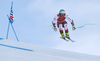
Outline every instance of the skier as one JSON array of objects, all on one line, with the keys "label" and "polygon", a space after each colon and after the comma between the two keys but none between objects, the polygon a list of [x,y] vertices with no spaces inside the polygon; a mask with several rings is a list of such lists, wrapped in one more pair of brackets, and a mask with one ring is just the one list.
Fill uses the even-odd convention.
[{"label": "skier", "polygon": [[[62,38],[65,39],[65,36],[66,34],[66,38],[70,39],[70,37],[68,33],[68,29],[66,20],[65,19],[69,20],[71,23],[73,28],[71,29],[75,30],[77,28],[75,28],[73,20],[67,15],[66,14],[64,9],[62,9],[59,11],[59,15],[58,13],[52,22],[53,26],[55,31],[57,31],[56,24],[57,21],[57,27],[58,27]],[[65,31],[65,35],[64,36],[63,29],[63,27]]]}]

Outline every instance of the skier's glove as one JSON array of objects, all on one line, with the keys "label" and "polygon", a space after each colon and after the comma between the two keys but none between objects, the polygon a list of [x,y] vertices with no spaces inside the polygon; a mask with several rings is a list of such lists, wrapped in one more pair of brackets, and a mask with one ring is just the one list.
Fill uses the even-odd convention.
[{"label": "skier's glove", "polygon": [[75,26],[71,26],[74,28],[71,29],[75,30],[76,29]]},{"label": "skier's glove", "polygon": [[57,31],[57,29],[58,28],[54,27],[54,31]]}]

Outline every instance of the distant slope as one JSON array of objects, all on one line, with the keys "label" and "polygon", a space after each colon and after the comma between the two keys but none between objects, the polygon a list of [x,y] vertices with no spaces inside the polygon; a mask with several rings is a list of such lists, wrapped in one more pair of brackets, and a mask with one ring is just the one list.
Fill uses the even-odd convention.
[{"label": "distant slope", "polygon": [[89,55],[76,53],[74,52],[65,51],[53,49],[41,47],[30,44],[19,42],[8,40],[0,40],[0,61],[100,61],[100,56]]}]

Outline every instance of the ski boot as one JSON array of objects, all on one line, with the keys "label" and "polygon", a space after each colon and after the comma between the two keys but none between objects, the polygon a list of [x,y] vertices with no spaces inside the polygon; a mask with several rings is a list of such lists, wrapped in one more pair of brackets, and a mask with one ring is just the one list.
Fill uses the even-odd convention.
[{"label": "ski boot", "polygon": [[66,40],[65,39],[64,33],[61,33],[62,39]]},{"label": "ski boot", "polygon": [[64,33],[66,34],[66,38],[70,39],[69,34],[68,33]]}]

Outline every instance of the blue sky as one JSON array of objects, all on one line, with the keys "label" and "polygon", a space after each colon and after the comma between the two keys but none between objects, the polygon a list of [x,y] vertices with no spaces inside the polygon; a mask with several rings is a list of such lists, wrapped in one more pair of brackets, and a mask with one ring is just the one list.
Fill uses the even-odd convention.
[{"label": "blue sky", "polygon": [[[100,29],[99,25],[100,21],[100,1],[98,0],[83,0],[85,1],[77,0],[24,0],[19,1],[17,0],[13,0],[14,6],[13,4],[13,9],[14,13],[15,21],[13,24],[14,27],[18,37],[21,43],[22,42],[38,45],[41,46],[46,47],[63,50],[76,52],[90,54],[96,55],[100,55],[100,38],[99,40],[100,33]],[[76,41],[75,43],[69,42],[67,42],[59,38],[60,36],[60,35],[59,31],[56,32],[50,27],[47,26],[52,24],[51,23],[56,14],[58,14],[58,13],[60,9],[65,9],[66,13],[73,19],[76,27],[89,23],[94,23],[98,25],[94,26],[96,25],[92,26],[93,25],[86,26],[80,29],[78,29],[74,31],[73,32],[72,27],[69,21],[65,20],[68,22],[69,33],[71,38]],[[8,25],[8,21],[7,14],[9,14],[12,0],[0,0],[0,37],[2,38],[6,38],[6,34]],[[11,27],[10,26],[9,36],[9,40],[16,40],[15,36]]]}]

